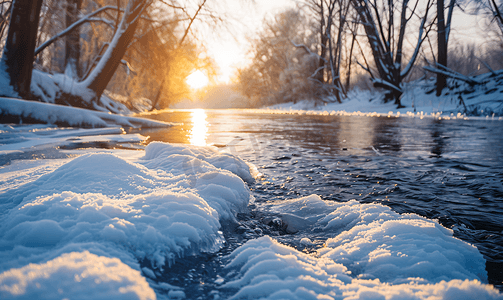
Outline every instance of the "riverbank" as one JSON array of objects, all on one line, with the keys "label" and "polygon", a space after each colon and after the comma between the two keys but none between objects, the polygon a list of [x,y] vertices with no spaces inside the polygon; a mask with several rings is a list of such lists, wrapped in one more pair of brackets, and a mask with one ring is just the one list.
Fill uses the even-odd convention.
[{"label": "riverbank", "polygon": [[456,89],[446,90],[437,98],[433,90],[434,86],[430,81],[415,81],[404,85],[404,93],[401,99],[402,108],[398,108],[393,102],[384,103],[384,96],[382,91],[374,90],[364,90],[354,89],[349,92],[347,97],[342,103],[330,102],[319,106],[313,100],[306,100],[295,103],[284,103],[266,107],[266,109],[280,112],[301,113],[309,112],[320,114],[351,114],[409,116],[423,117],[428,116],[447,118],[495,118],[503,121],[503,80],[500,76],[483,85],[473,86],[466,84],[458,85]]}]

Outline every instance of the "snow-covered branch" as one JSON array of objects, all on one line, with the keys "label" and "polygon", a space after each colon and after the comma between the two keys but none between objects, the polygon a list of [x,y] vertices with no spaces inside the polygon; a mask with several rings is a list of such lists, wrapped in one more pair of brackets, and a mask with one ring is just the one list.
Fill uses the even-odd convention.
[{"label": "snow-covered branch", "polygon": [[437,64],[438,68],[434,68],[429,66],[422,67],[426,70],[433,73],[437,74],[441,74],[451,78],[463,81],[471,85],[476,85],[482,83],[479,81],[474,79],[467,76],[461,74],[445,67],[441,65]]},{"label": "snow-covered branch", "polygon": [[290,43],[296,48],[300,48],[305,50],[307,54],[313,55],[319,58],[324,60],[326,63],[326,59],[323,58],[319,55],[311,51],[306,45],[302,44],[297,44],[291,40],[290,39]]},{"label": "snow-covered branch", "polygon": [[374,84],[374,86],[384,88],[388,90],[394,90],[401,93],[402,91],[402,89],[391,83],[379,78],[375,78],[371,80]]}]

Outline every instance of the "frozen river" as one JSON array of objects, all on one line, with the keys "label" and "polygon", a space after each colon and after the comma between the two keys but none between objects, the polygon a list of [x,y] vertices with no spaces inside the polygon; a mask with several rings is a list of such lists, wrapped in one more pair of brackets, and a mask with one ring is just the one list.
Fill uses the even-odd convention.
[{"label": "frozen river", "polygon": [[[200,145],[212,145],[239,156],[257,166],[263,177],[251,186],[257,202],[281,200],[316,194],[325,199],[339,202],[354,199],[363,203],[381,203],[400,213],[415,213],[430,219],[438,219],[445,227],[453,229],[456,237],[475,245],[487,260],[486,267],[490,282],[502,290],[503,272],[503,134],[503,122],[487,120],[437,120],[433,118],[342,116],[332,116],[261,113],[243,110],[189,110],[185,111],[170,111],[149,117],[156,119],[184,124],[165,130],[140,131],[141,134],[150,136],[149,141],[159,141]],[[261,234],[276,235],[279,241],[299,247],[295,233],[287,233],[270,223],[266,226],[269,219],[252,211],[250,215],[241,216],[242,227],[237,230],[236,234],[246,231],[245,238],[255,238]],[[246,229],[263,226],[255,235]]]}]

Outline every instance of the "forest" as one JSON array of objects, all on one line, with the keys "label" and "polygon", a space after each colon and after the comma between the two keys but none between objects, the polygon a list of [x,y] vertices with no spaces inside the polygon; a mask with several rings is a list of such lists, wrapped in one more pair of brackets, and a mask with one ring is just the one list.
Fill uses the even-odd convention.
[{"label": "forest", "polygon": [[[501,78],[503,65],[503,2],[495,0],[302,0],[293,8],[286,9],[270,18],[265,18],[260,31],[251,38],[250,63],[236,71],[234,89],[246,97],[246,103],[238,106],[259,107],[308,99],[317,103],[342,102],[353,88],[382,90],[384,102],[392,102],[400,109],[405,83],[419,79],[429,83],[429,94],[440,96],[461,85],[473,88]],[[0,5],[0,33],[2,52],[0,67],[0,95],[117,113],[167,108],[177,102],[194,96],[185,79],[193,70],[204,69],[211,79],[218,73],[218,67],[205,52],[205,43],[194,31],[194,24],[198,23],[217,31],[226,29],[228,16],[219,13],[208,1],[120,0],[116,1],[66,0],[26,0],[22,1],[3,1]],[[466,40],[454,25],[465,19],[475,17],[484,27],[486,35],[475,41]],[[489,75],[480,80],[475,77],[484,73]],[[204,97],[202,90],[198,97]]]}]

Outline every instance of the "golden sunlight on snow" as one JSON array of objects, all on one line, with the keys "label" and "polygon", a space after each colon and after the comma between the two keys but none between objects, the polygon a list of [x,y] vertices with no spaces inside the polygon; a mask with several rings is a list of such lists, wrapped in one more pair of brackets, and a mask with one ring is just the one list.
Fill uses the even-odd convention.
[{"label": "golden sunlight on snow", "polygon": [[186,81],[189,86],[193,89],[199,89],[206,86],[207,85],[209,81],[207,76],[202,72],[200,70],[196,70],[196,71],[187,76]]},{"label": "golden sunlight on snow", "polygon": [[208,130],[208,122],[206,121],[207,115],[203,109],[193,109],[191,114],[192,116],[192,120],[193,126],[190,132],[190,144],[198,146],[206,146],[206,141]]}]

